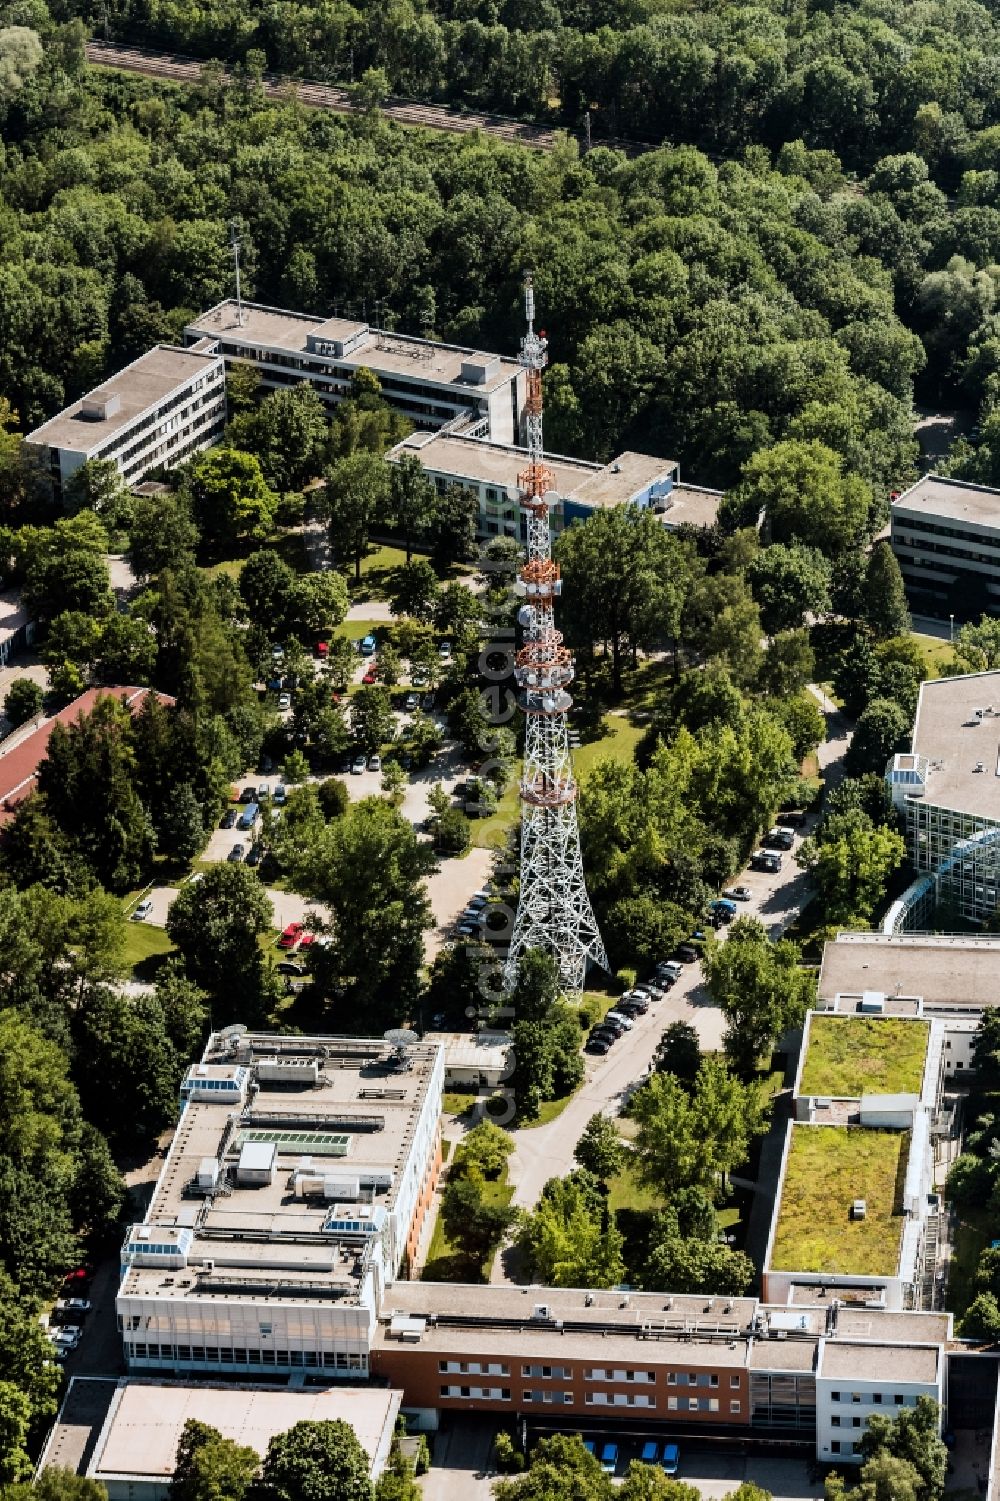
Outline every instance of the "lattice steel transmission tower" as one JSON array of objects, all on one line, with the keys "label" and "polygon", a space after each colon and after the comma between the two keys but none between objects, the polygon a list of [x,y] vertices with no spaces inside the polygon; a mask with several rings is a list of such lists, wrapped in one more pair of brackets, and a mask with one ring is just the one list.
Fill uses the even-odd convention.
[{"label": "lattice steel transmission tower", "polygon": [[554,955],[566,990],[576,994],[583,990],[588,962],[608,970],[608,960],[585,885],[576,809],[577,790],[569,747],[567,717],[573,701],[567,689],[574,676],[574,662],[554,624],[554,602],[561,592],[560,570],[551,557],[549,508],[555,503],[554,476],[544,461],[542,419],[542,372],[547,362],[547,340],[534,330],[534,294],[530,272],[525,279],[526,330],[518,361],[527,373],[526,410],[528,466],[518,477],[519,497],[527,528],[527,558],[514,589],[524,600],[518,618],[524,629],[523,646],[517,655],[515,673],[520,692],[518,702],[526,717],[524,766],[520,789],[522,815],[519,902],[504,974],[509,988],[514,982],[520,957],[527,949],[540,948]]}]

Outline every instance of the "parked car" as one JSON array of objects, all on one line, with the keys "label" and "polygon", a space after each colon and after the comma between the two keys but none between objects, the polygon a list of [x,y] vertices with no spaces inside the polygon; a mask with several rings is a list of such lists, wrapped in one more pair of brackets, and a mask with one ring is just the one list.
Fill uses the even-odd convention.
[{"label": "parked car", "polygon": [[618,1464],[618,1444],[609,1441],[602,1446],[600,1457],[601,1468],[607,1475],[614,1475]]},{"label": "parked car", "polygon": [[287,692],[282,692],[278,698],[278,708],[279,712],[284,712],[291,709],[291,695]]},{"label": "parked car", "polygon": [[302,922],[290,922],[282,931],[277,941],[277,946],[284,950],[291,950],[298,944],[304,930]]},{"label": "parked car", "polygon": [[450,641],[445,640],[440,643],[438,650],[438,657],[443,662],[450,660],[452,650]]},{"label": "parked car", "polygon": [[374,685],[377,681],[377,666],[373,663],[364,674],[362,680],[363,685],[370,686]]},{"label": "parked car", "polygon": [[738,902],[747,902],[751,900],[753,894],[750,888],[744,885],[739,885],[723,890],[722,897]]},{"label": "parked car", "polygon": [[436,698],[434,692],[429,692],[423,698],[421,707],[424,712],[431,712],[435,708]]},{"label": "parked car", "polygon": [[275,787],[272,795],[274,804],[281,806],[287,801],[287,792],[285,786],[279,783]]},{"label": "parked car", "polygon": [[606,1021],[614,1020],[619,1021],[626,1030],[632,1030],[635,1024],[633,1019],[618,1010],[612,1010],[607,1014]]},{"label": "parked car", "polygon": [[132,920],[140,922],[144,921],[151,913],[153,909],[153,901],[149,898],[145,898],[137,904],[131,915]]},{"label": "parked car", "polygon": [[596,1452],[596,1445],[594,1440],[590,1439],[584,1439],[583,1443],[585,1450],[593,1456]]},{"label": "parked car", "polygon": [[316,655],[319,659],[324,660],[328,657],[329,645],[328,641],[321,641],[316,644],[315,650]]},{"label": "parked car", "polygon": [[239,796],[240,803],[245,804],[253,803],[257,801],[257,787],[249,785],[242,789]]},{"label": "parked car", "polygon": [[242,830],[249,830],[253,828],[260,815],[260,808],[257,802],[248,803],[238,820],[237,827]]},{"label": "parked car", "polygon": [[372,634],[368,634],[359,642],[359,650],[363,656],[371,656],[375,653],[377,644],[376,637]]},{"label": "parked car", "polygon": [[679,1447],[676,1443],[668,1442],[664,1444],[661,1462],[661,1467],[668,1476],[676,1475],[679,1467],[680,1452]]},{"label": "parked car", "polygon": [[735,902],[728,898],[718,898],[711,903],[709,910],[721,923],[728,923],[736,917],[738,909]]},{"label": "parked car", "polygon": [[782,812],[777,815],[776,820],[777,825],[789,828],[799,828],[805,825],[807,814],[801,810],[788,810]]},{"label": "parked car", "polygon": [[369,757],[368,764],[368,770],[374,772],[380,772],[382,764],[380,755],[374,754]]},{"label": "parked car", "polygon": [[685,964],[697,962],[700,956],[699,951],[692,943],[685,943],[678,946],[676,953],[677,958],[680,963]]},{"label": "parked car", "polygon": [[245,864],[250,867],[254,868],[260,864],[264,856],[265,850],[262,843],[259,840],[252,845],[247,855]]},{"label": "parked car", "polygon": [[626,1018],[616,1013],[610,1012],[599,1025],[599,1030],[612,1033],[616,1038],[622,1036],[624,1032],[631,1029],[633,1024]]},{"label": "parked car", "polygon": [[238,815],[235,808],[230,808],[226,810],[219,826],[224,829],[232,829],[236,824]]},{"label": "parked car", "polygon": [[611,1043],[609,1039],[597,1036],[588,1038],[584,1051],[592,1055],[599,1056],[605,1056],[610,1050]]},{"label": "parked car", "polygon": [[414,670],[412,674],[411,680],[413,688],[423,688],[429,683],[430,675],[427,666],[419,665]]},{"label": "parked car", "polygon": [[237,843],[232,846],[227,856],[227,863],[241,863],[244,857],[245,849],[243,843]]},{"label": "parked car", "polygon": [[761,849],[752,854],[750,865],[752,869],[769,873],[777,873],[781,871],[783,863],[783,855],[775,850]]},{"label": "parked car", "polygon": [[362,754],[357,754],[354,758],[351,764],[351,772],[354,774],[360,774],[364,772],[366,767],[366,757]]},{"label": "parked car", "polygon": [[296,976],[301,976],[305,974],[306,970],[305,966],[295,961],[285,959],[278,962],[276,966],[277,972],[282,974]]},{"label": "parked car", "polygon": [[81,1331],[78,1326],[68,1328],[60,1328],[50,1332],[50,1338],[57,1351],[68,1352],[75,1350],[81,1340]]},{"label": "parked car", "polygon": [[58,1301],[55,1305],[52,1316],[63,1325],[80,1325],[92,1309],[92,1305],[90,1299],[76,1297],[70,1297]]},{"label": "parked car", "polygon": [[654,1441],[648,1441],[643,1444],[639,1458],[642,1463],[653,1465],[658,1464],[660,1455],[660,1447],[658,1443]]},{"label": "parked car", "polygon": [[419,698],[416,693],[412,692],[407,694],[404,705],[405,712],[413,712],[418,708],[419,702]]},{"label": "parked car", "polygon": [[762,839],[762,846],[767,849],[787,851],[792,849],[794,841],[794,835],[790,829],[779,827],[772,827]]}]

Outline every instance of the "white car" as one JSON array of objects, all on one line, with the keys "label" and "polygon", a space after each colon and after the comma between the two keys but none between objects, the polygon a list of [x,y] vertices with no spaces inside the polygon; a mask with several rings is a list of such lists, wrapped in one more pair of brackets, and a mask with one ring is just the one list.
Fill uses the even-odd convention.
[{"label": "white car", "polygon": [[368,770],[374,772],[379,772],[381,769],[381,760],[380,755],[374,754],[370,756],[368,763]]},{"label": "white car", "polygon": [[141,922],[147,920],[153,909],[153,902],[149,897],[139,902],[133,911],[131,916],[134,921]]},{"label": "white car", "polygon": [[289,710],[291,707],[291,695],[287,692],[281,692],[278,698],[278,709],[282,712]]},{"label": "white car", "polygon": [[633,1019],[615,1010],[610,1010],[606,1016],[606,1020],[610,1020],[619,1024],[627,1030],[632,1030],[635,1024]]},{"label": "white car", "polygon": [[67,1328],[60,1328],[50,1333],[50,1339],[57,1350],[69,1351],[75,1349],[80,1342],[81,1334],[80,1328],[71,1327]]},{"label": "white car", "polygon": [[438,649],[438,654],[439,658],[442,662],[450,660],[451,655],[451,642],[447,641],[442,641]]},{"label": "white car", "polygon": [[60,1300],[55,1305],[55,1312],[65,1318],[72,1318],[86,1315],[91,1311],[92,1305],[89,1299],[72,1297]]}]

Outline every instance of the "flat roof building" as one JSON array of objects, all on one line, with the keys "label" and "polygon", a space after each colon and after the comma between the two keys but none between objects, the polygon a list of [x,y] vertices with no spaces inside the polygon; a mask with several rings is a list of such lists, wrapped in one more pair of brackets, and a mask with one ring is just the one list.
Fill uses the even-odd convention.
[{"label": "flat roof building", "polygon": [[833,1299],[817,1286],[808,1301],[790,1299],[785,1306],[765,1305],[751,1298],[505,1286],[471,1286],[400,1282],[386,1296],[372,1353],[372,1371],[404,1389],[405,1409],[426,1426],[436,1426],[441,1413],[481,1411],[523,1419],[537,1427],[616,1432],[640,1425],[650,1434],[809,1437],[829,1431],[841,1393],[830,1383],[818,1391],[827,1351],[836,1346],[833,1362],[843,1381],[882,1380],[881,1349],[887,1345],[901,1350],[896,1372],[902,1383],[885,1396],[885,1408],[912,1403],[919,1394],[943,1398],[941,1348],[951,1336],[950,1314],[894,1312],[853,1304],[850,1290]]},{"label": "flat roof building", "polygon": [[263,1460],[270,1440],[302,1421],[342,1420],[350,1423],[369,1459],[370,1479],[377,1480],[389,1457],[402,1393],[387,1387],[298,1389],[255,1385],[165,1382],[133,1379],[120,1380],[85,1474],[106,1487],[110,1501],[165,1501],[176,1464],[177,1447],[187,1421],[196,1420],[217,1429],[223,1437],[256,1450]]},{"label": "flat roof building", "polygon": [[[653,509],[669,530],[684,524],[707,528],[716,521],[722,492],[680,482],[679,466],[673,460],[627,451],[605,465],[562,455],[545,455],[560,501],[552,509],[552,526],[555,533],[603,508],[629,503]],[[389,451],[387,458],[394,463],[407,454],[414,454],[440,490],[453,483],[475,491],[479,500],[478,534],[482,540],[499,535],[521,536],[521,519],[517,491],[518,474],[526,468],[528,452],[512,443],[502,443],[445,432],[411,434]]]},{"label": "flat roof building", "polygon": [[124,1241],[117,1309],[129,1370],[219,1371],[256,1375],[313,1373],[331,1380],[367,1375],[370,1339],[384,1290],[415,1255],[441,1161],[439,1128],[444,1067],[442,1048],[423,1042],[401,1049],[379,1040],[326,1037],[274,1037],[235,1027],[211,1036],[202,1061],[189,1069],[181,1088],[182,1115],[143,1223],[131,1227]]},{"label": "flat roof building", "polygon": [[953,612],[964,618],[992,609],[1000,598],[1000,490],[928,473],[891,503],[890,540],[912,603],[923,612],[941,617]]},{"label": "flat roof building", "polygon": [[909,752],[895,754],[885,773],[895,805],[904,815],[908,853],[917,872],[935,875],[938,897],[954,902],[965,919],[981,921],[995,912],[1000,900],[1000,671],[990,671],[926,681],[921,685]]},{"label": "flat roof building", "polygon": [[922,1014],[975,1014],[1000,1003],[1000,936],[983,934],[940,935],[911,933],[894,934],[850,932],[838,934],[835,940],[824,945],[818,984],[818,1000],[833,1004],[838,998],[867,992],[882,995],[887,1007],[919,999]]},{"label": "flat roof building", "polygon": [[184,331],[189,342],[207,340],[228,365],[250,362],[258,369],[264,389],[272,390],[309,381],[327,406],[334,407],[351,395],[352,378],[363,367],[377,374],[385,399],[420,428],[433,430],[458,421],[472,431],[509,443],[519,437],[526,379],[518,364],[494,354],[384,331],[361,321],[308,315],[260,305],[226,300],[197,318]]},{"label": "flat roof building", "polygon": [[188,348],[160,345],[144,354],[32,432],[24,440],[39,451],[57,494],[75,471],[90,459],[114,461],[126,483],[135,484],[156,467],[172,467],[221,438],[226,419],[225,376],[222,358],[202,347]]},{"label": "flat roof building", "polygon": [[425,1042],[440,1044],[444,1048],[445,1088],[481,1088],[494,1089],[509,1076],[511,1045],[511,1037],[507,1033],[483,1031],[476,1034],[432,1032],[425,1034]]}]

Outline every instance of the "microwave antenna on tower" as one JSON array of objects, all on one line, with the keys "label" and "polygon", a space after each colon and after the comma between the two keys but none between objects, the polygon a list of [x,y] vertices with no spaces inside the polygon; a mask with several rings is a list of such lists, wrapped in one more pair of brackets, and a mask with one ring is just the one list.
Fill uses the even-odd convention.
[{"label": "microwave antenna on tower", "polygon": [[536,332],[533,281],[529,271],[524,286],[526,326],[518,361],[526,373],[526,442],[529,464],[518,476],[517,498],[526,522],[526,560],[514,588],[523,601],[518,618],[525,635],[515,664],[519,706],[526,716],[524,761],[520,792],[522,814],[519,901],[505,968],[506,985],[513,987],[520,958],[529,949],[540,948],[554,955],[564,987],[573,995],[582,992],[589,963],[608,971],[608,960],[585,885],[576,809],[577,791],[568,739],[568,714],[573,702],[567,689],[574,676],[573,659],[554,623],[554,603],[561,591],[560,569],[551,556],[550,508],[558,501],[553,474],[544,461],[542,418],[542,372],[548,360],[545,332]]}]

